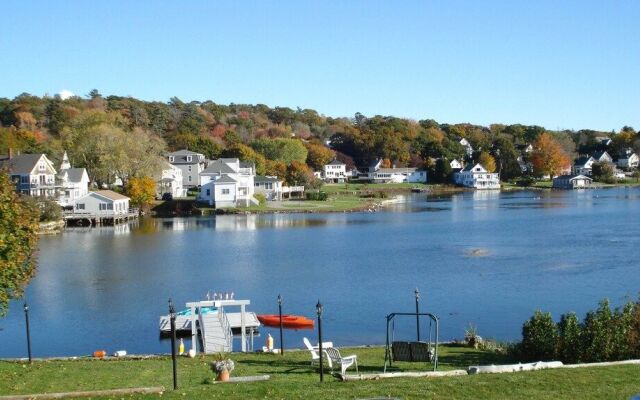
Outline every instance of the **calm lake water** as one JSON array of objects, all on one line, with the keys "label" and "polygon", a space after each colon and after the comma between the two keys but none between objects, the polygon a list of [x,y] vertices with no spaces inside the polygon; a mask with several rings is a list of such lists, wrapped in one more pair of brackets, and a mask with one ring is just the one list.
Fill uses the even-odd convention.
[{"label": "calm lake water", "polygon": [[[186,302],[203,298],[206,291],[235,291],[235,297],[251,299],[250,310],[259,313],[277,313],[276,296],[282,293],[285,312],[313,317],[318,298],[324,305],[323,335],[337,345],[382,344],[385,339],[385,314],[413,311],[415,287],[421,291],[421,309],[437,314],[441,320],[441,339],[461,338],[469,324],[476,326],[480,335],[505,340],[519,339],[523,321],[537,309],[551,311],[556,319],[566,311],[586,312],[607,296],[615,306],[636,297],[640,291],[639,257],[640,253],[640,188],[620,188],[603,190],[547,192],[480,192],[441,196],[411,195],[381,213],[259,215],[200,218],[149,219],[116,228],[70,229],[61,235],[41,238],[38,274],[26,291],[30,309],[34,356],[83,355],[102,348],[110,353],[124,348],[130,353],[170,352],[169,342],[159,339],[158,316],[167,313],[167,298],[172,297],[180,308]],[[8,316],[0,321],[0,357],[26,356],[22,302],[12,302]],[[415,337],[415,318],[396,321],[396,339]],[[302,348],[302,336],[317,337],[312,331],[285,331],[285,345]],[[263,328],[256,344],[261,346],[268,331],[277,339],[276,330]]]}]

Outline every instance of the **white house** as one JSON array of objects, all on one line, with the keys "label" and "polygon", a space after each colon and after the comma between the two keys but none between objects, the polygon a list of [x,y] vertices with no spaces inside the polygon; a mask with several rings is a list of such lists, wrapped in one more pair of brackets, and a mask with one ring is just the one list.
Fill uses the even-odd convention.
[{"label": "white house", "polygon": [[533,150],[533,146],[530,144],[522,144],[516,146],[517,150],[520,151],[521,154],[527,154],[532,152]]},{"label": "white house", "polygon": [[597,161],[593,157],[589,156],[590,157],[582,157],[576,160],[573,166],[572,171],[573,175],[585,175],[590,176],[592,171],[592,164]]},{"label": "white house", "polygon": [[14,156],[10,149],[8,156],[0,156],[0,168],[7,168],[10,178],[16,183],[16,191],[21,194],[32,196],[49,197],[55,198],[57,195],[56,174],[56,170],[52,163],[45,154],[22,154]]},{"label": "white house", "polygon": [[129,205],[130,199],[123,195],[110,190],[100,190],[102,191],[91,192],[73,201],[73,214],[86,214],[95,216],[99,218],[111,218],[128,215],[129,211]]},{"label": "white house", "polygon": [[469,165],[459,172],[454,174],[454,179],[456,184],[477,189],[500,189],[500,183],[498,173],[489,173],[480,163],[473,165]]},{"label": "white house", "polygon": [[630,169],[638,168],[638,167],[640,163],[640,157],[635,153],[631,152],[626,154],[624,158],[619,158],[617,161],[617,166],[621,168]]},{"label": "white house", "polygon": [[560,175],[560,176],[553,178],[553,189],[577,189],[589,187],[593,181],[590,177],[583,175]]},{"label": "white house", "polygon": [[400,183],[404,182],[423,183],[427,183],[427,175],[426,170],[414,168],[396,168],[395,166],[392,168],[381,168],[382,160],[376,160],[369,165],[368,172],[362,172],[358,174],[358,179],[368,181],[374,183]]},{"label": "white house", "polygon": [[165,161],[163,164],[162,170],[160,176],[156,182],[156,190],[158,197],[162,197],[165,193],[169,193],[173,197],[186,197],[187,193],[187,189],[183,187],[183,180],[182,169]]},{"label": "white house", "polygon": [[473,155],[473,148],[468,140],[464,138],[460,138],[458,141],[458,143],[464,147],[466,152],[467,156],[470,157]]},{"label": "white house", "polygon": [[323,172],[323,178],[325,182],[336,183],[344,183],[346,176],[346,164],[340,161],[334,159],[333,161],[328,164],[324,165]]},{"label": "white house", "polygon": [[594,158],[595,162],[606,163],[613,163],[613,158],[605,151],[601,152],[594,153],[592,157]]},{"label": "white house", "polygon": [[254,178],[254,192],[263,194],[268,201],[277,200],[282,200],[282,194],[283,190],[282,181],[276,177],[272,176],[262,176],[256,175]]},{"label": "white house", "polygon": [[455,171],[456,172],[460,170],[464,167],[462,162],[458,161],[456,158],[449,162],[451,169]]},{"label": "white house", "polygon": [[59,191],[58,202],[61,206],[67,206],[72,204],[74,200],[88,194],[89,178],[88,174],[85,168],[72,168],[66,151],[65,150],[58,174]]},{"label": "white house", "polygon": [[206,160],[204,155],[184,149],[171,153],[167,154],[167,161],[171,164],[182,170],[183,182],[183,187],[187,188],[196,187],[201,185],[200,178],[200,174],[206,167]]},{"label": "white house", "polygon": [[222,159],[214,160],[200,175],[201,188],[198,197],[199,201],[207,202],[208,204],[217,208],[229,207],[246,206],[253,204],[259,204],[253,196],[255,188],[254,180],[255,176],[255,170],[253,164],[241,162],[236,158],[232,159]]}]

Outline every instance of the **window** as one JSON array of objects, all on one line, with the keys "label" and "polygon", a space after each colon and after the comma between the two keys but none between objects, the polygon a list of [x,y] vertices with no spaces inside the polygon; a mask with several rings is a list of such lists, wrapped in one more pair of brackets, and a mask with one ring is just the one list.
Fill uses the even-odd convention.
[{"label": "window", "polygon": [[104,203],[100,203],[99,205],[99,209],[100,211],[104,211],[108,208],[106,206],[108,205]]},{"label": "window", "polygon": [[192,180],[192,178],[189,174],[188,179],[188,181],[191,182]]},{"label": "window", "polygon": [[20,179],[20,183],[26,184],[29,183],[29,177],[27,176],[21,176]]},{"label": "window", "polygon": [[77,203],[76,205],[76,209],[79,210],[84,210],[85,208],[85,204],[83,203]]},{"label": "window", "polygon": [[44,163],[40,163],[39,165],[39,169],[40,171],[44,171],[45,170],[45,166]]},{"label": "window", "polygon": [[206,196],[210,196],[210,189],[206,189]]},{"label": "window", "polygon": [[222,189],[221,192],[223,194],[227,194],[227,196],[230,192],[230,190],[228,189]]},{"label": "window", "polygon": [[187,156],[187,162],[192,162],[192,156]]},{"label": "window", "polygon": [[174,156],[169,156],[169,162],[172,162],[173,164],[174,160]]},{"label": "window", "polygon": [[273,184],[270,182],[265,184],[265,189],[270,190],[274,189],[273,188]]},{"label": "window", "polygon": [[113,210],[113,205],[114,204],[111,203],[107,204],[107,210]]},{"label": "window", "polygon": [[192,172],[192,166],[188,166],[188,171],[191,172]]}]

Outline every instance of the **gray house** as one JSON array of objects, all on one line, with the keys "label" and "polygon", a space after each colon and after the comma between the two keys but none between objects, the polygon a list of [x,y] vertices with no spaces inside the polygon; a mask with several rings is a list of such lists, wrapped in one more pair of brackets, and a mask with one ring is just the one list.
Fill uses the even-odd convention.
[{"label": "gray house", "polygon": [[207,162],[204,155],[199,153],[194,152],[184,149],[186,150],[181,150],[167,154],[167,159],[169,163],[177,167],[182,171],[183,183],[183,187],[187,188],[196,187],[201,185],[200,178],[200,174],[206,167]]}]

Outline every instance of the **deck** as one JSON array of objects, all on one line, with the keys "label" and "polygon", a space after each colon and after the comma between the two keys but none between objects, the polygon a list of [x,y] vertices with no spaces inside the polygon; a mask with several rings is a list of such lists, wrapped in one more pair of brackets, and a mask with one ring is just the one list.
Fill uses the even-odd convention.
[{"label": "deck", "polygon": [[67,225],[90,226],[113,225],[126,222],[130,220],[138,218],[139,214],[139,209],[135,208],[131,208],[126,212],[118,212],[120,213],[106,211],[94,212],[79,212],[76,210],[63,211],[63,219]]}]

